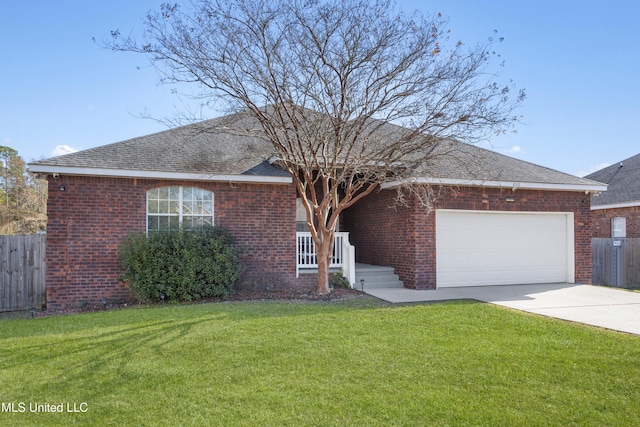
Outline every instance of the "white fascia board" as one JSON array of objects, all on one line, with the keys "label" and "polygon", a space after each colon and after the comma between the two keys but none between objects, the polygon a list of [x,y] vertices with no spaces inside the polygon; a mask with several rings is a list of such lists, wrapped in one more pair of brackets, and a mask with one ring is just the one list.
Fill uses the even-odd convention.
[{"label": "white fascia board", "polygon": [[187,173],[152,171],[129,170],[117,169],[64,167],[48,165],[39,165],[35,164],[29,166],[29,172],[51,174],[56,173],[62,175],[98,176],[107,177],[130,178],[157,179],[180,180],[203,181],[230,182],[255,183],[284,184],[289,184],[293,182],[291,177],[283,177],[252,175],[218,175],[195,173]]},{"label": "white fascia board", "polygon": [[602,205],[595,205],[595,207],[592,203],[591,210],[615,209],[632,207],[636,207],[640,206],[640,201],[633,201],[635,202],[630,202],[614,204]]},{"label": "white fascia board", "polygon": [[[410,181],[408,183],[454,186],[482,187],[505,188],[511,189],[515,191],[519,189],[528,190],[549,190],[560,191],[601,192],[606,191],[607,187],[605,184],[599,185],[553,184],[545,183],[512,182],[502,181],[466,180],[461,179],[439,178],[418,178]],[[398,187],[405,184],[400,181],[393,181],[381,184],[381,189],[386,189]]]}]

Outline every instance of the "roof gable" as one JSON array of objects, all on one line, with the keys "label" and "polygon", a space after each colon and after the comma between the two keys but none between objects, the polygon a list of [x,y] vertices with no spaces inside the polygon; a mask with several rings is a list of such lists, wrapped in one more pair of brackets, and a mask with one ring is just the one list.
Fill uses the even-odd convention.
[{"label": "roof gable", "polygon": [[609,185],[606,192],[592,199],[592,207],[597,208],[631,206],[640,205],[640,153],[622,161],[588,175],[584,178],[595,180]]}]

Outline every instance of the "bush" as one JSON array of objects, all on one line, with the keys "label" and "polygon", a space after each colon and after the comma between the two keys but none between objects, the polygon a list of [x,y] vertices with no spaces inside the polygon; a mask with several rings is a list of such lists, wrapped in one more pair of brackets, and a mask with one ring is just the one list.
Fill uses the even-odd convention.
[{"label": "bush", "polygon": [[349,280],[345,277],[344,277],[342,268],[338,272],[334,273],[332,277],[331,278],[331,285],[335,288],[340,288],[349,289],[351,286]]},{"label": "bush", "polygon": [[235,245],[235,240],[226,229],[219,227],[208,227],[197,230],[181,229],[168,232],[159,232],[150,234],[138,233],[125,237],[120,248],[120,257],[123,270],[122,280],[128,283],[131,290],[139,301],[187,301],[210,297],[226,296],[232,291],[242,272],[239,252]]}]

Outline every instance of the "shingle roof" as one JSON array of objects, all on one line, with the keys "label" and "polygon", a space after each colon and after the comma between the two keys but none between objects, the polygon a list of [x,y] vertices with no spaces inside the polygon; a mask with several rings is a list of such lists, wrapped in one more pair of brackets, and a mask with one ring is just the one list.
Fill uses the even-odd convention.
[{"label": "shingle roof", "polygon": [[234,115],[210,120],[123,141],[31,163],[33,170],[37,170],[39,165],[91,169],[103,169],[223,175],[240,175],[289,176],[285,171],[269,164],[266,160],[273,156],[273,150],[270,144],[256,136],[226,130],[228,121],[234,119],[244,120],[241,116]]},{"label": "shingle roof", "polygon": [[447,154],[437,157],[434,162],[426,167],[425,171],[428,175],[439,178],[452,178],[462,180],[496,181],[520,183],[531,183],[569,185],[595,185],[599,183],[511,157],[473,145],[466,144],[457,142],[448,147],[446,143],[435,152],[443,151]]},{"label": "shingle roof", "polygon": [[[256,121],[244,113],[239,113],[95,148],[31,163],[31,171],[50,171],[54,167],[69,169],[81,168],[85,174],[97,174],[105,170],[140,171],[158,173],[183,173],[209,175],[233,175],[279,177],[289,177],[288,173],[266,161],[274,156],[272,144],[260,137]],[[590,187],[601,185],[596,182],[523,161],[475,146],[458,142],[442,141],[433,152],[432,159],[415,166],[415,175],[434,179],[481,182],[533,183],[554,186]],[[399,126],[386,124],[380,129],[383,134],[407,131]],[[248,129],[241,132],[237,129]]]},{"label": "shingle roof", "polygon": [[[434,183],[441,179],[444,183],[452,181],[460,181],[459,185],[465,182],[472,182],[476,185],[490,185],[494,183],[509,184],[542,184],[537,187],[529,185],[528,188],[559,188],[559,186],[583,187],[598,187],[598,191],[604,190],[604,186],[599,182],[579,177],[501,154],[478,146],[456,141],[445,140],[439,142],[430,155],[429,160],[418,163],[412,175],[431,178]],[[385,133],[402,132],[402,128],[392,125],[386,125]]]},{"label": "shingle roof", "polygon": [[592,206],[600,206],[635,203],[640,204],[640,153],[629,158],[586,176],[586,178],[609,184],[606,192],[601,194],[597,197],[592,198]]}]

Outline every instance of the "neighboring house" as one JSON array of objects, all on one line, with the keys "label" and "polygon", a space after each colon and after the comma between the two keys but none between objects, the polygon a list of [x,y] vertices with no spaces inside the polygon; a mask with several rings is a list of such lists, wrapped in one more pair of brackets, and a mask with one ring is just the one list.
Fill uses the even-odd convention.
[{"label": "neighboring house", "polygon": [[[49,183],[47,245],[47,296],[49,308],[131,298],[127,287],[119,281],[118,244],[129,233],[168,227],[177,222],[218,224],[229,229],[244,248],[246,269],[239,285],[241,289],[271,289],[288,286],[315,286],[313,247],[301,225],[295,187],[289,175],[269,161],[273,153],[270,143],[229,130],[238,114],[32,163],[29,170],[46,175]],[[334,265],[353,271],[349,256],[350,248],[355,247],[356,262],[392,267],[406,287],[421,289],[460,286],[562,282],[591,282],[591,193],[607,190],[604,184],[562,173],[462,143],[447,143],[446,150],[450,155],[436,157],[423,179],[442,190],[430,213],[411,197],[402,206],[395,203],[397,183],[389,182],[345,211],[341,219]]]},{"label": "neighboring house", "polygon": [[593,237],[606,238],[619,237],[640,238],[640,153],[608,167],[600,170],[589,175],[585,178],[601,182],[608,185],[606,192],[592,198],[591,209],[592,209]]}]

